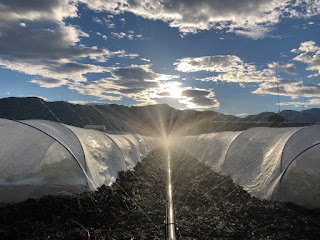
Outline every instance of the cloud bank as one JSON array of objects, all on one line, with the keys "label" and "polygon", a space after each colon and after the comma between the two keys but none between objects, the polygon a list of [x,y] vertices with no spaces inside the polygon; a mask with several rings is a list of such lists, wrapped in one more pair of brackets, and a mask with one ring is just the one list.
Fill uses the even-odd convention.
[{"label": "cloud bank", "polygon": [[[133,65],[121,68],[107,67],[103,63],[114,57],[134,59],[140,55],[120,50],[112,52],[107,49],[82,45],[80,40],[91,37],[78,27],[66,23],[66,19],[79,17],[78,10],[79,4],[82,3],[92,10],[109,14],[103,18],[94,18],[95,24],[103,24],[112,30],[115,26],[112,14],[119,14],[128,12],[147,19],[165,21],[170,27],[177,28],[183,35],[211,29],[220,30],[256,39],[265,37],[283,18],[307,18],[318,15],[320,11],[320,2],[312,0],[286,0],[282,1],[274,0],[201,0],[197,1],[185,0],[72,0],[36,0],[32,1],[18,0],[0,0],[0,66],[34,76],[30,82],[45,88],[52,88],[64,86],[83,94],[113,101],[117,101],[127,97],[143,103],[153,102],[158,98],[163,97],[171,89],[163,87],[163,83],[169,81],[174,82],[179,76],[157,73],[151,70],[151,65]],[[294,64],[290,63],[282,65],[275,63],[269,64],[268,68],[260,68],[251,63],[244,62],[240,57],[233,55],[218,55],[183,58],[176,61],[176,71],[186,73],[205,72],[213,74],[209,77],[198,79],[202,81],[248,83],[260,83],[259,88],[253,92],[259,94],[274,94],[275,70],[289,74],[296,74],[296,68]],[[180,102],[185,104],[189,107],[202,108],[219,107],[219,103],[215,98],[214,91],[198,88],[178,87],[181,96],[176,96]],[[320,49],[313,40],[301,43],[299,49],[293,49],[292,52],[298,54],[293,60],[307,65],[306,70],[316,72],[308,77],[320,76]],[[300,81],[293,81],[289,83],[282,79],[278,86],[283,96],[297,97],[302,94],[308,97],[318,96],[319,84],[304,84]],[[133,40],[143,38],[133,32],[121,32],[112,32],[110,36],[100,34],[103,39],[116,38]],[[105,73],[111,76],[92,82],[87,82],[87,73]],[[121,18],[121,24],[127,24],[127,20]],[[141,61],[150,62],[142,57]]]},{"label": "cloud bank", "polygon": [[106,11],[115,14],[126,12],[130,12],[147,19],[160,20],[168,23],[170,27],[178,28],[182,34],[195,33],[202,30],[219,29],[256,39],[265,37],[270,30],[284,18],[308,18],[319,14],[320,4],[318,1],[309,0],[305,1],[299,0],[285,0],[281,1],[275,0],[201,0],[194,1],[188,0],[116,0],[112,1],[108,0],[98,0],[94,1],[88,0],[79,0],[90,8],[99,11]]},{"label": "cloud bank", "polygon": [[183,72],[196,72],[205,71],[215,73],[219,73],[214,76],[203,78],[199,78],[196,80],[205,81],[211,81],[215,82],[220,81],[226,82],[247,83],[257,82],[274,81],[276,80],[275,73],[274,69],[266,69],[260,70],[253,64],[246,63],[241,59],[237,56],[233,55],[217,55],[215,56],[207,56],[192,58],[186,58],[180,59],[173,65],[176,65],[176,70]]},{"label": "cloud bank", "polygon": [[312,71],[316,71],[318,73],[311,75],[308,76],[311,77],[316,77],[320,75],[320,47],[318,47],[314,41],[307,41],[302,43],[301,44],[299,48],[300,49],[295,49],[291,50],[291,52],[300,54],[293,59],[293,60],[307,64],[307,66],[306,70]]}]

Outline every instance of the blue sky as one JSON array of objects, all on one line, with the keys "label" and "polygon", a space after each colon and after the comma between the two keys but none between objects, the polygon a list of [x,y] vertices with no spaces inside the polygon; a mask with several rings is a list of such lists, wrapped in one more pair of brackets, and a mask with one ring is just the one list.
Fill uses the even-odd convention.
[{"label": "blue sky", "polygon": [[63,100],[75,103],[115,103],[129,106],[165,103],[180,109],[214,110],[219,112],[241,116],[267,111],[277,111],[278,107],[277,96],[279,92],[281,109],[301,110],[320,106],[320,0],[282,0],[240,0],[236,1],[228,0],[122,0],[118,1],[106,0],[36,0],[32,1],[16,0],[0,0],[0,98],[11,97],[39,96],[49,101]]}]

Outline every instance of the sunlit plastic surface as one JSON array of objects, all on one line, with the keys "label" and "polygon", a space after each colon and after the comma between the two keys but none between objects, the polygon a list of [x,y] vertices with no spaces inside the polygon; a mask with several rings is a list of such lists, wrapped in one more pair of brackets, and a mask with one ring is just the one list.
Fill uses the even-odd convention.
[{"label": "sunlit plastic surface", "polygon": [[145,155],[156,147],[158,143],[156,139],[151,137],[132,134],[108,134],[94,130],[83,129],[43,120],[29,120],[21,122],[13,121],[4,119],[0,119],[0,203],[16,202],[24,200],[31,197],[35,198],[46,195],[65,192],[72,193],[79,193],[88,190],[95,190],[100,186],[104,184],[109,185],[113,183],[119,175],[119,171],[124,171],[132,169],[141,159]]},{"label": "sunlit plastic surface", "polygon": [[320,208],[320,161],[319,157],[320,145],[314,145],[320,142],[320,127],[316,124],[315,126],[294,128],[253,128],[245,131],[237,132],[232,132],[214,133],[196,136],[188,136],[183,138],[178,141],[178,146],[213,168],[213,170],[225,175],[231,176],[235,183],[239,184],[252,195],[264,199],[280,201],[290,201],[308,208]]}]

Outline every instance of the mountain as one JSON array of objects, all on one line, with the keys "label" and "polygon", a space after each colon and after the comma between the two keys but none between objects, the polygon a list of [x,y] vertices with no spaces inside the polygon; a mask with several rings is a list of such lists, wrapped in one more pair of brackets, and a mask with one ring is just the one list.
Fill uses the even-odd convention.
[{"label": "mountain", "polygon": [[[227,115],[212,111],[180,110],[175,109],[166,104],[160,104],[144,106],[135,106],[129,107],[115,104],[93,105],[86,105],[72,104],[64,101],[48,102],[36,97],[18,98],[13,97],[0,99],[0,117],[17,120],[36,119],[45,119],[79,127],[83,127],[86,125],[105,125],[108,131],[122,131],[131,132],[148,135],[158,135],[164,132],[185,135],[191,135],[205,133],[225,131],[234,131],[243,130],[255,126],[275,126],[268,122],[269,117],[275,114],[274,112],[265,112],[241,118],[231,115]],[[300,126],[309,123],[320,122],[320,109],[314,108],[315,109],[306,110],[299,112],[297,111],[285,110],[280,113],[290,123],[281,124],[281,126]]]},{"label": "mountain", "polygon": [[165,129],[166,132],[177,132],[185,134],[195,134],[209,132],[208,124],[213,121],[229,121],[239,118],[232,116],[226,115],[211,111],[179,110],[173,108],[166,104],[160,104],[144,106],[135,106],[129,107],[121,105],[112,104],[98,105],[79,105],[61,101],[53,102],[48,102],[36,97],[16,98],[13,97],[0,99],[0,117],[17,120],[36,119],[45,119],[79,127],[83,127],[86,125],[105,125],[108,131],[124,131],[152,135],[159,135]]},{"label": "mountain", "polygon": [[[320,122],[320,109],[318,108],[314,108],[302,111],[286,110],[281,111],[280,114],[282,116],[286,119],[287,122],[292,123],[316,123]],[[274,112],[264,112],[256,115],[250,115],[243,119],[243,121],[256,122],[268,122],[269,117],[275,114]]]},{"label": "mountain", "polygon": [[311,123],[320,122],[320,109],[318,108],[313,108],[311,109],[305,110],[298,112],[299,111],[286,110],[282,111],[281,114],[283,116],[287,119],[288,122],[304,122]]},{"label": "mountain", "polygon": [[250,122],[268,122],[269,117],[274,114],[276,113],[273,112],[264,112],[254,115],[250,115],[244,118],[243,121]]}]

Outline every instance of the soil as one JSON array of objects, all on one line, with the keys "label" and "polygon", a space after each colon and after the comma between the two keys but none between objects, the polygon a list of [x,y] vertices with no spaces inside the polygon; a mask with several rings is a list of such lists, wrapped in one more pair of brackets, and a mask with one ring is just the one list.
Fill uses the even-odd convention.
[{"label": "soil", "polygon": [[[157,149],[135,167],[134,171],[121,172],[118,180],[111,186],[103,186],[96,191],[75,195],[66,198],[50,196],[37,199],[30,199],[20,203],[8,205],[0,208],[0,239],[165,239],[166,189],[166,155],[164,149]],[[307,210],[291,203],[280,203],[257,199],[252,197],[228,177],[219,175],[189,155],[179,150],[171,150],[173,188],[177,235],[179,239],[320,239],[320,210]]]}]

